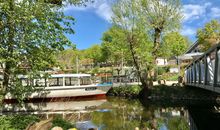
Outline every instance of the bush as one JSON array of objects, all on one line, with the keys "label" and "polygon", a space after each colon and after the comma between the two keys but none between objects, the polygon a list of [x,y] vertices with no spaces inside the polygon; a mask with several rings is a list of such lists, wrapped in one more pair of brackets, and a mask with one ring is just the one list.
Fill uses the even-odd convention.
[{"label": "bush", "polygon": [[117,87],[115,87],[110,90],[107,95],[123,96],[138,96],[141,90],[141,87],[137,85],[133,85],[133,86]]},{"label": "bush", "polygon": [[178,74],[172,73],[165,73],[165,74],[158,76],[158,80],[162,80],[173,81],[178,81]]},{"label": "bush", "polygon": [[40,120],[39,117],[38,117],[34,115],[12,115],[6,116],[4,115],[0,117],[0,130],[24,130],[28,125],[28,124],[32,123],[37,122]]},{"label": "bush", "polygon": [[170,67],[166,66],[167,67],[158,67],[157,70],[158,75],[161,75],[165,73],[169,72]]},{"label": "bush", "polygon": [[74,128],[75,126],[75,125],[69,122],[68,122],[61,117],[60,116],[56,116],[53,120],[52,123],[53,124],[52,128],[56,126],[62,127],[64,129],[62,130],[67,130],[71,128]]}]

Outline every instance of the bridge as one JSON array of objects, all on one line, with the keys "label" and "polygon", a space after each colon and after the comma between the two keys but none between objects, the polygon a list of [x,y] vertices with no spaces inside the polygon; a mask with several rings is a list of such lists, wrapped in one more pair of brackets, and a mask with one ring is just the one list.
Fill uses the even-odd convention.
[{"label": "bridge", "polygon": [[197,59],[193,61],[190,65],[186,67],[185,72],[185,84],[188,86],[198,87],[201,88],[215,92],[220,93],[220,45],[218,44],[211,48],[201,56]]}]

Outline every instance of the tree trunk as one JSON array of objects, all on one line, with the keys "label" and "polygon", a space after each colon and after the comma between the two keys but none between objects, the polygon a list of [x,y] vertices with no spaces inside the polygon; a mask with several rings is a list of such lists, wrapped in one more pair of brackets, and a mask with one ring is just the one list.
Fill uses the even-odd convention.
[{"label": "tree trunk", "polygon": [[[3,70],[3,91],[5,91],[5,93],[8,89],[9,84],[9,80],[11,72],[11,70],[13,63],[11,59],[13,57],[14,39],[15,27],[14,27],[12,15],[9,15],[8,17],[8,21],[7,23],[9,32],[8,30],[8,39],[7,44],[8,42],[8,49],[7,47],[8,55],[7,54],[5,58],[8,59],[5,63],[5,68],[3,68],[4,72]],[[11,0],[9,2],[9,11],[12,12],[14,11],[14,2],[15,1]]]},{"label": "tree trunk", "polygon": [[[156,59],[159,58],[157,56],[157,52],[160,46],[160,40],[162,29],[156,28],[153,30],[155,31],[154,36],[154,46],[152,54],[153,54],[154,60],[154,64],[157,65]],[[157,77],[157,72],[156,74],[154,69],[152,72],[152,76],[155,80]]]},{"label": "tree trunk", "polygon": [[154,35],[154,45],[153,54],[156,58],[156,54],[159,48],[160,44],[161,30],[162,29],[156,28],[155,28],[154,32],[155,30]]},{"label": "tree trunk", "polygon": [[129,34],[128,39],[129,46],[131,53],[134,64],[135,67],[137,71],[138,76],[140,79],[141,84],[142,88],[148,88],[147,77],[148,76],[144,77],[146,76],[142,76],[139,64],[137,60],[137,58],[136,54],[134,50],[133,43],[134,45],[134,36],[132,35],[130,36]]}]

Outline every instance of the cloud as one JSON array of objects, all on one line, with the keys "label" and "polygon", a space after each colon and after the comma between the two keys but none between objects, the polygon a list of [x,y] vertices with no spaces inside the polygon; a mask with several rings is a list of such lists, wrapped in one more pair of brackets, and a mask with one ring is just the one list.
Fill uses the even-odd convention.
[{"label": "cloud", "polygon": [[181,29],[181,34],[187,36],[191,36],[196,34],[196,29],[192,27],[188,26],[184,26],[186,27],[183,27],[182,31]]},{"label": "cloud", "polygon": [[211,9],[210,16],[213,18],[219,18],[220,16],[220,8],[214,7],[212,8]]},{"label": "cloud", "polygon": [[96,0],[95,2],[87,4],[86,6],[68,6],[64,8],[65,13],[67,11],[92,11],[98,15],[100,17],[109,22],[111,21],[111,18],[113,14],[111,7],[113,5],[107,0]]},{"label": "cloud", "polygon": [[200,18],[205,16],[206,14],[206,12],[207,8],[211,6],[212,4],[209,2],[205,3],[204,5],[190,4],[183,5],[184,21],[185,22],[189,22],[197,19],[201,19]]}]

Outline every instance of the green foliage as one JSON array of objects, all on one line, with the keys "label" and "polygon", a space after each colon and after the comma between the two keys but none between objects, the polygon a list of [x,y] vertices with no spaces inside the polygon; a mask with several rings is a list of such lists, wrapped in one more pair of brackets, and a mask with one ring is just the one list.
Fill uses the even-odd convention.
[{"label": "green foliage", "polygon": [[75,125],[65,120],[60,116],[57,116],[53,119],[52,124],[53,124],[52,128],[56,126],[58,126],[62,128],[64,129],[62,130],[68,130],[70,128],[74,128],[75,126]]},{"label": "green foliage", "polygon": [[[113,11],[114,15],[113,20],[114,24],[118,27],[124,32],[125,40],[123,41],[125,46],[130,53],[133,64],[137,71],[137,74],[140,79],[142,86],[146,87],[148,85],[146,79],[149,75],[150,71],[152,71],[156,62],[154,61],[158,55],[158,51],[160,47],[160,41],[163,32],[168,31],[176,30],[180,24],[181,16],[182,18],[181,11],[181,6],[179,0],[168,0],[165,2],[158,0],[121,0],[117,1],[113,7]],[[112,41],[113,38],[107,37],[108,40]]]},{"label": "green foliage", "polygon": [[166,2],[159,0],[139,0],[141,5],[143,5],[139,7],[140,12],[144,18],[143,20],[146,22],[146,26],[150,27],[154,29],[159,29],[162,31],[164,31],[169,30],[169,31],[177,29],[180,27],[180,23],[182,19],[183,16],[181,10],[181,4],[179,0],[166,0]]},{"label": "green foliage", "polygon": [[136,85],[132,86],[128,86],[120,87],[115,87],[111,89],[108,93],[108,95],[122,96],[133,97],[138,96],[141,90],[142,90],[140,86]]},{"label": "green foliage", "polygon": [[178,81],[178,74],[176,73],[172,74],[174,73],[163,73],[162,75],[158,76],[158,80],[162,80],[173,81]]},{"label": "green foliage", "polygon": [[100,45],[94,44],[96,45],[94,45],[91,47],[85,50],[84,51],[84,57],[90,59],[92,59],[94,63],[94,64],[98,64],[96,63],[101,62],[102,58],[102,56],[103,56],[101,52],[101,48]]},{"label": "green foliage", "polygon": [[212,46],[220,41],[220,25],[219,21],[215,20],[212,20],[206,24],[204,28],[200,29],[197,30],[197,35],[198,41],[200,45],[200,49],[203,51],[206,51],[207,50]]},{"label": "green foliage", "polygon": [[109,30],[104,33],[102,37],[102,44],[101,44],[103,56],[103,60],[106,61],[110,61],[116,64],[119,64],[123,59],[125,63],[129,62],[130,58],[131,58],[130,55],[127,44],[126,43],[126,33],[125,35],[124,30],[116,26],[112,26]]},{"label": "green foliage", "polygon": [[156,70],[159,76],[160,75],[161,75],[165,73],[169,72],[169,68],[171,67],[167,66],[165,67],[157,67],[157,70]]},{"label": "green foliage", "polygon": [[[8,87],[17,85],[16,90],[22,91],[23,87],[19,90],[20,85],[14,82],[9,83],[9,79],[12,81],[16,81],[18,74],[23,74],[34,73],[39,71],[43,71],[56,65],[56,61],[54,55],[61,50],[63,50],[65,46],[72,46],[72,43],[68,40],[64,34],[73,34],[74,32],[71,26],[73,25],[74,21],[74,17],[64,15],[62,8],[62,6],[55,4],[51,4],[42,0],[33,1],[29,0],[23,0],[19,1],[11,0],[1,1],[0,9],[0,31],[1,29],[0,40],[1,43],[0,48],[0,63],[4,68],[3,72],[4,80],[3,85],[5,90],[9,91]],[[28,86],[30,91],[34,86]]]},{"label": "green foliage", "polygon": [[31,123],[37,122],[39,121],[39,117],[32,115],[11,115],[7,116],[3,115],[4,116],[0,116],[0,125],[1,123],[0,128],[2,130],[23,130]]},{"label": "green foliage", "polygon": [[166,58],[170,58],[172,56],[178,56],[184,53],[189,46],[189,40],[185,37],[180,34],[181,33],[175,32],[170,32],[172,33],[168,33],[163,37],[163,41],[160,49],[159,50],[159,56]]},{"label": "green foliage", "polygon": [[68,49],[64,50],[57,54],[59,55],[56,55],[56,58],[58,62],[60,67],[64,69],[67,69],[76,68],[77,56],[79,55],[79,51],[74,49]]},{"label": "green foliage", "polygon": [[168,124],[168,129],[171,130],[189,130],[190,129],[188,125],[187,126],[187,122],[184,118],[180,117],[171,117],[173,118],[169,119]]}]

